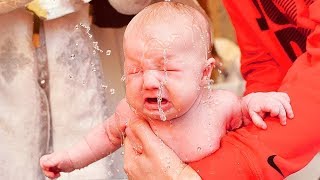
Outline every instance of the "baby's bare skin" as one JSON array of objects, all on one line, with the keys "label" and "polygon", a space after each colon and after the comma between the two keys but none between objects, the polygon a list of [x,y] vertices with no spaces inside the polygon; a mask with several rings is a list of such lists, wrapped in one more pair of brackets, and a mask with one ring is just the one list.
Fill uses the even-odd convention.
[{"label": "baby's bare skin", "polygon": [[[115,113],[102,124],[93,129],[85,138],[76,145],[65,151],[43,156],[40,160],[40,164],[46,176],[53,178],[59,177],[60,172],[67,172],[84,167],[108,155],[118,149],[123,141],[127,125],[138,119],[146,119],[152,129],[160,138],[167,145],[185,162],[196,161],[212,153],[219,148],[221,138],[227,131],[240,127],[243,122],[252,122],[259,127],[266,128],[265,124],[260,117],[267,113],[273,116],[279,116],[283,125],[287,117],[293,117],[289,98],[283,93],[270,92],[266,93],[254,93],[240,99],[229,91],[213,90],[208,87],[211,71],[214,65],[214,60],[210,55],[210,35],[209,26],[202,14],[195,10],[185,5],[169,2],[163,2],[151,6],[142,11],[129,24],[124,35],[124,49],[125,61],[124,65],[126,77],[126,98],[119,103]],[[176,18],[173,24],[168,23],[172,17]],[[137,153],[142,150],[136,146]]]}]

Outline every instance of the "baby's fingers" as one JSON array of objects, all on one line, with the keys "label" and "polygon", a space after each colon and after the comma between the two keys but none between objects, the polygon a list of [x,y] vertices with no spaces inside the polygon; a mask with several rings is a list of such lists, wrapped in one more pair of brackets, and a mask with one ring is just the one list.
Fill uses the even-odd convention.
[{"label": "baby's fingers", "polygon": [[45,155],[40,158],[40,166],[44,169],[49,169],[51,167],[56,166],[57,163],[55,163],[51,154],[47,155]]},{"label": "baby's fingers", "polygon": [[294,116],[293,111],[291,105],[289,101],[284,101],[286,102],[281,102],[283,106],[285,111],[288,118],[292,119]]},{"label": "baby's fingers", "polygon": [[285,109],[280,102],[279,104],[274,106],[275,107],[270,110],[270,115],[271,117],[275,117],[278,116],[280,120],[280,124],[285,125],[286,125],[286,113]]},{"label": "baby's fingers", "polygon": [[52,172],[48,170],[44,170],[43,172],[45,175],[47,177],[51,179],[54,179],[60,177],[60,173]]},{"label": "baby's fingers", "polygon": [[253,122],[256,126],[261,128],[262,129],[266,129],[267,127],[266,123],[263,121],[263,120],[255,111],[251,110],[250,109],[249,114]]},{"label": "baby's fingers", "polygon": [[280,93],[276,94],[279,95],[274,97],[277,99],[278,99],[284,108],[286,112],[287,117],[291,119],[294,117],[293,111],[290,103],[290,99],[289,96],[285,93]]}]

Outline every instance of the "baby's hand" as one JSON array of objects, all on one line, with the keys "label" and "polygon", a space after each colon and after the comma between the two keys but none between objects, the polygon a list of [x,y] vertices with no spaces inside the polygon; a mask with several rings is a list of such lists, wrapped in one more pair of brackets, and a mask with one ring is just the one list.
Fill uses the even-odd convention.
[{"label": "baby's hand", "polygon": [[245,117],[249,115],[256,126],[266,130],[267,126],[263,119],[266,114],[266,113],[270,113],[270,117],[274,117],[278,116],[282,125],[286,125],[286,117],[290,118],[290,119],[294,117],[294,116],[291,105],[290,104],[290,100],[289,96],[285,93],[281,92],[268,92],[264,93],[261,92],[257,93],[252,93],[245,96],[242,100],[242,109]]},{"label": "baby's hand", "polygon": [[42,156],[40,159],[40,165],[44,174],[49,178],[57,178],[60,176],[60,172],[70,172],[74,170],[73,164],[68,155],[67,152],[57,152],[59,153],[54,153]]}]

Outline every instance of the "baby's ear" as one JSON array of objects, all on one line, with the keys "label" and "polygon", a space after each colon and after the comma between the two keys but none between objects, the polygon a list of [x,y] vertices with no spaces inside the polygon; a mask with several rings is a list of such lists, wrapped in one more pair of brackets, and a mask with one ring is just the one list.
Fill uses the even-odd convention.
[{"label": "baby's ear", "polygon": [[206,61],[204,70],[203,71],[203,77],[201,78],[206,79],[211,77],[211,73],[215,63],[215,59],[212,57],[211,57]]}]

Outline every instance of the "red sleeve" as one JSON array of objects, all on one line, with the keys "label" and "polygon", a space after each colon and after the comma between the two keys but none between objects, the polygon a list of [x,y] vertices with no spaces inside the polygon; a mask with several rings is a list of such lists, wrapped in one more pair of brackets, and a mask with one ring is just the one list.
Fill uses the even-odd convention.
[{"label": "red sleeve", "polygon": [[[245,95],[253,92],[257,92],[276,91],[279,87],[282,80],[285,74],[280,70],[279,65],[269,53],[260,41],[259,33],[257,29],[255,31],[252,27],[257,27],[255,19],[256,13],[256,9],[251,9],[247,7],[244,12],[238,12],[244,10],[243,8],[233,7],[234,3],[223,3],[232,21],[234,27],[236,31],[237,39],[241,52],[241,72],[243,77],[246,81],[246,88]],[[252,20],[248,18],[247,17],[253,18]]]},{"label": "red sleeve", "polygon": [[320,133],[319,129],[320,125],[320,113],[319,109],[320,105],[320,13],[320,1],[315,1],[304,15],[308,19],[313,21],[313,31],[309,36],[307,42],[307,52],[300,56],[295,62],[287,74],[279,90],[288,93],[291,99],[291,104],[295,115],[294,119],[289,121],[285,127],[281,126],[277,118],[266,118],[266,122],[268,126],[268,130],[262,130],[252,125],[250,125],[229,133],[222,139],[221,148],[213,154],[199,161],[190,164],[199,174],[204,179],[282,179],[304,167],[320,150]]}]

